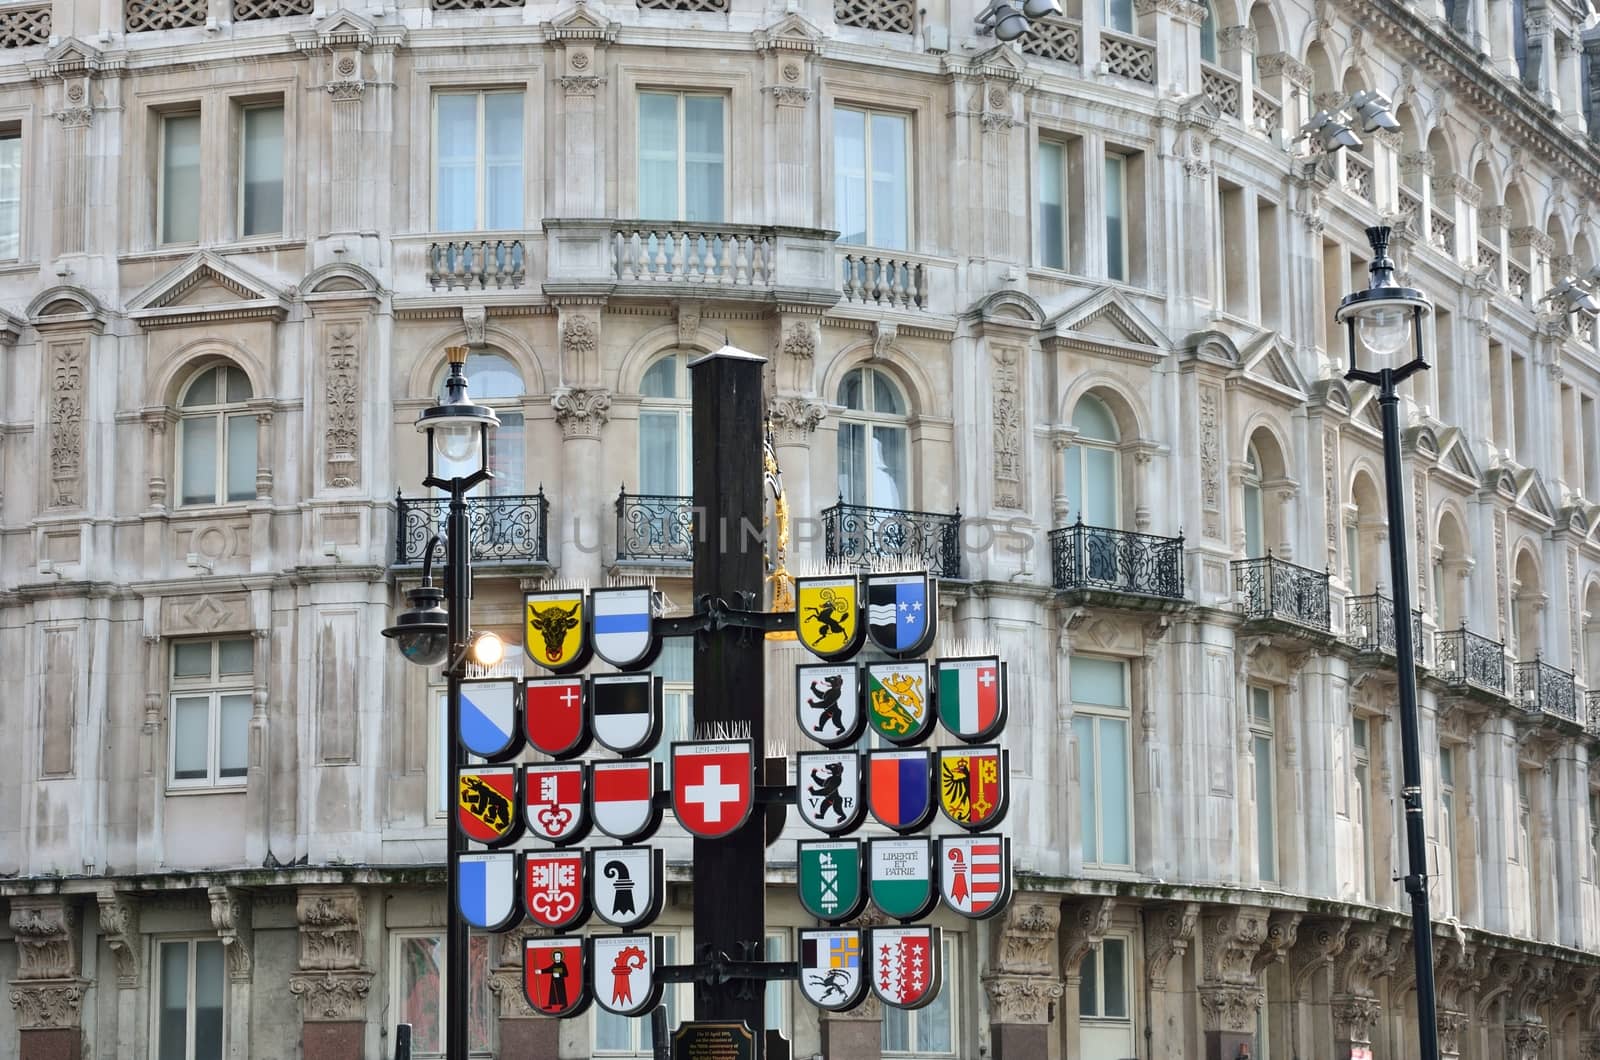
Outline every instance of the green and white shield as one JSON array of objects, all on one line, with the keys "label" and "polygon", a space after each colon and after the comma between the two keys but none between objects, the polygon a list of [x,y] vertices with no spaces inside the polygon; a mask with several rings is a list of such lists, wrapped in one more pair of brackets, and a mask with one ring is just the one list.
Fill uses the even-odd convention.
[{"label": "green and white shield", "polygon": [[872,901],[885,915],[903,922],[918,919],[930,911],[938,899],[933,870],[933,840],[925,838],[879,839],[869,839],[869,886]]},{"label": "green and white shield", "polygon": [[837,923],[855,916],[864,905],[865,895],[862,885],[862,846],[859,840],[801,840],[797,842],[798,888],[803,908],[824,922]]}]

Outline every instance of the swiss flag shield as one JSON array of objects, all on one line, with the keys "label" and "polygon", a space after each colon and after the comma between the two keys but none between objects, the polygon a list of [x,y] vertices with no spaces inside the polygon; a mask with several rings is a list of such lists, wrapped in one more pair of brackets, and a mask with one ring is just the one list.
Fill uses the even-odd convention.
[{"label": "swiss flag shield", "polygon": [[672,744],[673,807],[680,824],[698,838],[716,839],[732,834],[744,824],[752,809],[754,786],[754,748],[751,740],[680,742]]}]

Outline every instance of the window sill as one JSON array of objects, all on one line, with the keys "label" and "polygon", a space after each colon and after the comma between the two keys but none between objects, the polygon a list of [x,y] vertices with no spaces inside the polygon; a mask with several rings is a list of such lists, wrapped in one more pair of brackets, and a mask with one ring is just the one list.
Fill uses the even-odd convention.
[{"label": "window sill", "polygon": [[197,242],[177,244],[162,244],[148,251],[120,255],[117,260],[122,264],[137,264],[187,258],[197,250],[202,249],[222,254],[279,252],[289,250],[303,249],[306,245],[306,240],[284,236],[265,236],[261,237],[250,237],[240,240],[205,243]]},{"label": "window sill", "polygon": [[170,518],[202,518],[248,512],[258,504],[270,504],[270,500],[257,497],[246,501],[229,502],[222,504],[206,504],[182,505],[171,508],[168,513]]},{"label": "window sill", "polygon": [[248,790],[245,784],[222,786],[166,787],[165,794],[170,797],[184,797],[214,795],[240,795],[247,794]]}]

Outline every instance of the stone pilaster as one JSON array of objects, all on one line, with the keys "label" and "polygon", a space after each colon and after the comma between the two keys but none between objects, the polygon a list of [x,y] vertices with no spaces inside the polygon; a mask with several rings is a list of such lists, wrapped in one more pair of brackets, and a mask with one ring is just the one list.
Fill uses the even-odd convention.
[{"label": "stone pilaster", "polygon": [[1234,1056],[1253,1055],[1256,1050],[1255,1032],[1258,1011],[1266,999],[1254,969],[1256,957],[1267,937],[1268,911],[1244,907],[1227,907],[1210,912],[1203,917],[1201,975],[1197,990],[1201,1009],[1205,1060],[1231,1060]]},{"label": "stone pilaster", "polygon": [[[600,580],[602,528],[600,522],[588,523],[588,519],[598,519],[603,507],[598,477],[584,470],[602,467],[601,429],[609,419],[612,398],[609,390],[592,386],[562,386],[550,398],[563,440],[562,466],[573,476],[565,483],[566,513],[559,522],[560,563],[564,576]],[[598,344],[597,314],[569,316],[562,325],[563,362],[569,365],[592,355]]]},{"label": "stone pilaster", "polygon": [[1152,1056],[1178,1055],[1182,1052],[1190,1002],[1182,991],[1168,991],[1168,977],[1175,966],[1181,975],[1181,962],[1197,931],[1201,906],[1196,901],[1155,906],[1144,911],[1144,964],[1147,988],[1150,996]]},{"label": "stone pilaster", "polygon": [[79,975],[79,916],[76,904],[60,896],[20,897],[11,900],[9,921],[18,951],[18,977],[11,982],[10,999],[15,1009],[19,1038],[15,1054],[21,1060],[79,1060],[83,1051],[81,1024],[83,995],[89,983]]},{"label": "stone pilaster", "polygon": [[1016,894],[1003,919],[997,922],[993,933],[990,972],[982,980],[990,1005],[991,1056],[998,1060],[1039,1057],[1047,1054],[1054,1003],[1062,996],[1063,988],[1055,964],[1056,942],[1061,913],[1059,902],[1049,895]]},{"label": "stone pilaster", "polygon": [[373,973],[364,966],[364,904],[361,892],[350,886],[309,886],[298,889],[296,907],[300,945],[298,970],[290,976],[289,991],[301,1001],[303,1060],[358,1060],[362,1057],[367,1001]]},{"label": "stone pilaster", "polygon": [[[558,181],[564,192],[565,217],[605,217],[608,213],[605,197],[607,178],[606,94],[602,89],[606,82],[607,45],[616,39],[618,27],[581,5],[555,21],[543,23],[544,38],[560,48],[553,64],[557,84],[564,97],[556,130],[557,142],[562,144]],[[623,105],[634,106],[631,98]]]}]

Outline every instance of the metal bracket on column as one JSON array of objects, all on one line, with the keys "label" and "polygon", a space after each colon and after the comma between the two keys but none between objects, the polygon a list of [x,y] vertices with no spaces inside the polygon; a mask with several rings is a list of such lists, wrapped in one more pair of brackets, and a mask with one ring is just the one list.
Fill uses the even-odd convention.
[{"label": "metal bracket on column", "polygon": [[695,612],[688,616],[654,619],[653,630],[663,637],[699,635],[726,629],[740,630],[747,636],[756,633],[795,631],[797,627],[796,613],[791,611],[773,612],[759,610],[754,593],[740,593],[738,602],[743,606],[733,607],[722,599],[703,596],[697,599]]},{"label": "metal bracket on column", "polygon": [[759,989],[756,985],[775,980],[793,980],[799,978],[799,962],[766,961],[760,956],[764,949],[764,944],[746,941],[738,944],[739,956],[731,959],[725,952],[713,951],[709,945],[697,946],[695,963],[686,965],[660,965],[657,970],[657,979],[667,983],[696,983],[715,986],[733,983],[735,995],[743,1000],[754,1000]]}]

